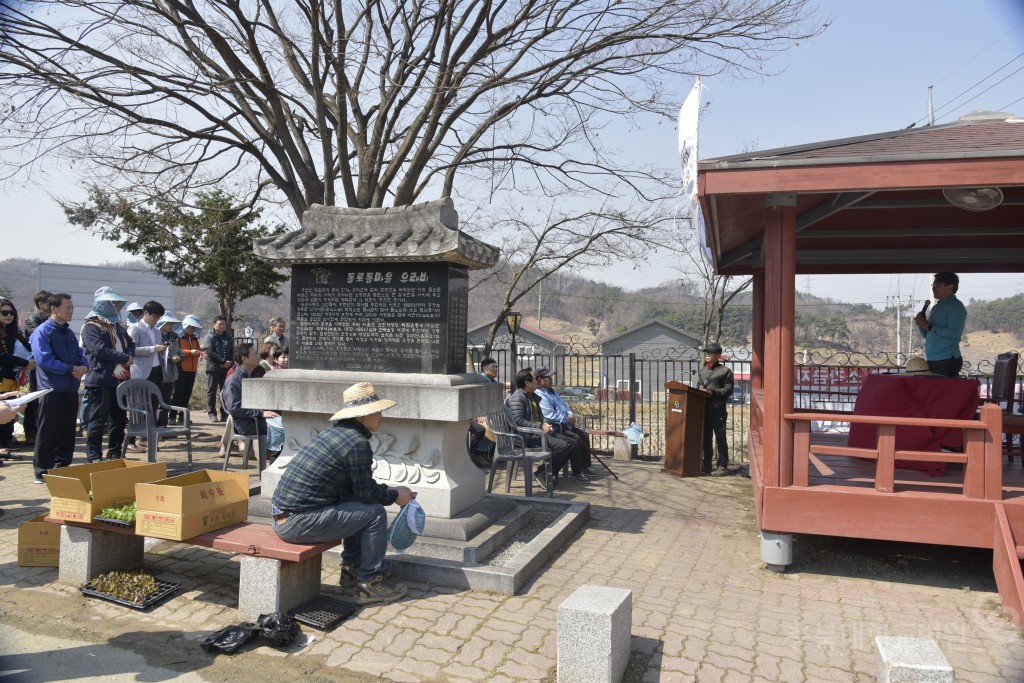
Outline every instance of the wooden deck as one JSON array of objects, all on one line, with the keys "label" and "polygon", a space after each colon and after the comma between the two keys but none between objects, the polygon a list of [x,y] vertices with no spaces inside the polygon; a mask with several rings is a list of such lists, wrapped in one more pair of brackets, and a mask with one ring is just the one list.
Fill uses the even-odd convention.
[{"label": "wooden deck", "polygon": [[[800,533],[993,549],[993,569],[1007,616],[1019,627],[1024,627],[1024,574],[1019,560],[1024,556],[1024,466],[1018,448],[1011,452],[1002,445],[1001,412],[994,406],[983,407],[980,420],[942,420],[806,413],[791,413],[783,416],[792,429],[771,433],[766,429],[755,398],[748,448],[759,529],[779,533]],[[896,433],[901,426],[921,426],[964,430],[964,453],[901,451],[895,449]],[[846,446],[846,435],[811,434],[810,423],[828,417],[838,421],[876,424],[879,436],[874,448],[853,448]],[[897,459],[946,463],[946,474],[936,477],[917,470],[894,467]],[[774,462],[766,454],[765,440],[780,437],[781,458]]]},{"label": "wooden deck", "polygon": [[[859,458],[814,454],[810,453],[809,487],[836,486],[874,489],[876,466],[874,461]],[[894,468],[894,493],[908,493],[963,494],[965,469],[961,464],[948,464],[946,475],[934,477],[912,469]],[[1024,467],[1021,456],[1021,450],[1019,446],[1007,452],[1004,446],[1004,463],[1002,469],[1002,499],[1006,503],[1024,504]],[[841,446],[845,445],[846,435],[830,434],[816,434],[811,436],[814,444]],[[1012,463],[1008,456],[1014,457]]]}]

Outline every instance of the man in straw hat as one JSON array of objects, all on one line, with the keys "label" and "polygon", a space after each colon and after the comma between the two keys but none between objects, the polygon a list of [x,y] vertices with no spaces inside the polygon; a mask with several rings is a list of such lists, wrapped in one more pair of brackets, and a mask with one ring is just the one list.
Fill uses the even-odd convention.
[{"label": "man in straw hat", "polygon": [[290,543],[317,543],[343,539],[340,583],[343,589],[354,594],[358,604],[389,603],[400,599],[408,592],[405,585],[387,580],[391,572],[385,561],[388,522],[383,506],[394,504],[404,506],[416,496],[408,487],[389,487],[374,481],[371,470],[373,457],[369,439],[380,428],[382,412],[394,406],[395,401],[379,398],[371,382],[360,382],[346,389],[343,394],[343,407],[331,417],[332,425],[321,432],[298,452],[285,470],[273,496],[273,526],[279,537]]}]

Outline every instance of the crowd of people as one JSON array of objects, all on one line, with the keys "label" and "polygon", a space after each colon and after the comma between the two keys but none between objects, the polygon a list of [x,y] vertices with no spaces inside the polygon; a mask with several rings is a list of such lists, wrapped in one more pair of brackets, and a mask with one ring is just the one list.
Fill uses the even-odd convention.
[{"label": "crowd of people", "polygon": [[[0,402],[0,467],[19,445],[33,446],[34,482],[40,484],[51,469],[72,465],[78,431],[86,437],[85,455],[88,463],[122,457],[128,416],[117,400],[117,385],[130,378],[148,381],[156,387],[165,406],[188,407],[202,358],[209,381],[206,402],[211,421],[223,421],[232,413],[237,433],[260,429],[261,419],[280,417],[268,411],[260,411],[259,420],[251,420],[250,410],[241,408],[241,379],[287,366],[285,323],[281,318],[272,319],[259,356],[250,344],[238,347],[246,353],[239,355],[224,316],[215,316],[211,331],[201,338],[202,324],[194,314],[178,318],[157,301],[130,302],[106,286],[95,291],[91,309],[77,335],[70,325],[76,307],[69,294],[40,291],[33,299],[35,309],[22,323],[15,303],[0,296],[0,394],[4,398],[16,397],[26,385],[30,391],[46,391],[38,399],[16,409]],[[154,402],[157,427],[171,426],[182,419],[182,413],[162,409]],[[24,429],[23,444],[14,440],[14,422],[20,414]],[[239,375],[227,391],[226,380],[235,368]],[[141,450],[141,445],[129,443],[127,448]],[[283,427],[275,437],[283,442]]]}]

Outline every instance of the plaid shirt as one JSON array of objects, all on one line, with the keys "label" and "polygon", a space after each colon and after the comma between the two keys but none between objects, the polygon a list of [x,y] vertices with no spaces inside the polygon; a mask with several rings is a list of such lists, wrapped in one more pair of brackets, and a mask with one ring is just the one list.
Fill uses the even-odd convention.
[{"label": "plaid shirt", "polygon": [[352,501],[390,505],[397,499],[399,493],[373,480],[371,468],[373,458],[369,443],[371,432],[355,420],[342,420],[321,432],[298,452],[286,468],[273,496],[273,505],[283,512],[301,512]]}]

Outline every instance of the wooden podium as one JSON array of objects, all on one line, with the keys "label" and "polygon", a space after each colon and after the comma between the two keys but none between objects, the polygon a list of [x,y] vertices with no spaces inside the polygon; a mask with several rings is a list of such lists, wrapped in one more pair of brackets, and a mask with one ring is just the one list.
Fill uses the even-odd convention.
[{"label": "wooden podium", "polygon": [[666,419],[665,462],[662,472],[682,477],[703,475],[703,437],[706,399],[711,395],[677,381],[669,381],[664,386],[667,391]]}]

